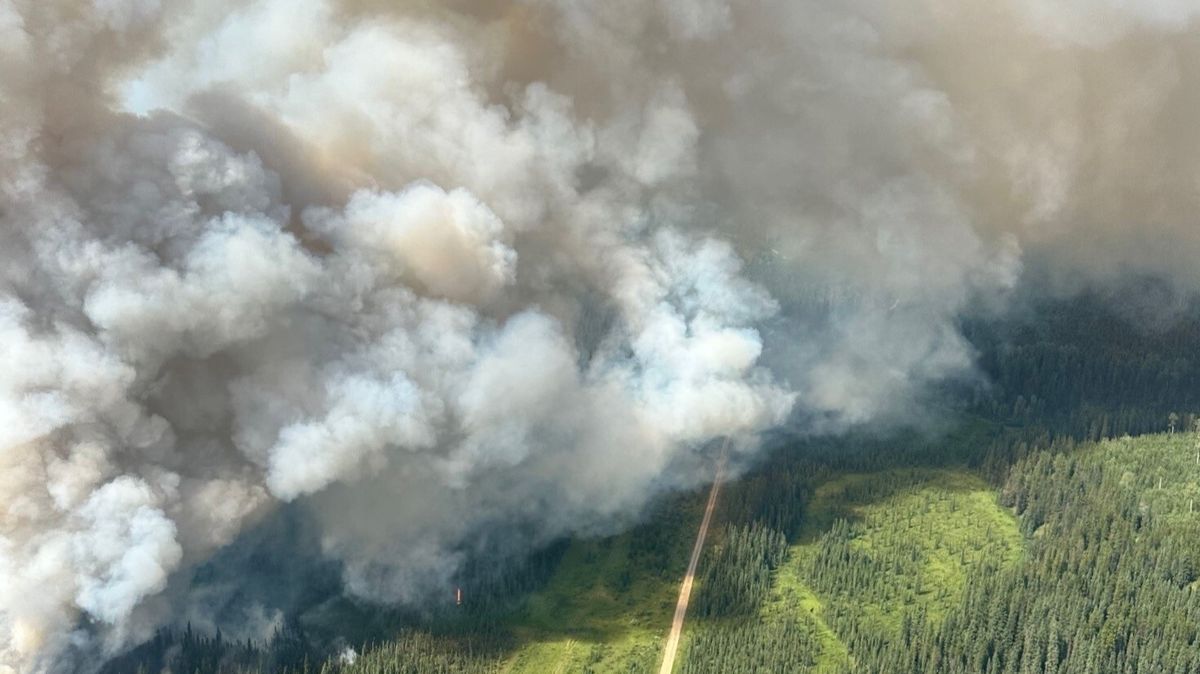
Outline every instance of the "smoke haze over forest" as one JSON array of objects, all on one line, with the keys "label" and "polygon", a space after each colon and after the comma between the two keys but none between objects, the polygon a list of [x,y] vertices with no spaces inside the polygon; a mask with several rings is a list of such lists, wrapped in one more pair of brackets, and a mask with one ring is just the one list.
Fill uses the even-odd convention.
[{"label": "smoke haze over forest", "polygon": [[[636,0],[423,1],[329,0],[0,0],[0,673],[81,671],[239,589],[194,584],[194,570],[289,503],[304,507],[319,559],[336,565],[350,596],[416,607],[444,588],[471,550],[496,545],[516,555],[566,535],[608,533],[634,521],[654,496],[710,480],[712,440],[728,436],[748,462],[767,431],[824,432],[922,418],[939,383],[979,379],[962,318],[1008,315],[1030,298],[1093,291],[1116,298],[1152,278],[1149,313],[1168,314],[1200,289],[1200,128],[1200,6],[1189,0],[818,1]],[[252,638],[276,624],[269,606],[240,626]]]}]

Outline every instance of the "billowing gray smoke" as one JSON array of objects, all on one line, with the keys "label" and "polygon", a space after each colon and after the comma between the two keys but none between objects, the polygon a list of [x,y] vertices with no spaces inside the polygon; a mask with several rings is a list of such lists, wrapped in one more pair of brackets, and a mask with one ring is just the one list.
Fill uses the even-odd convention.
[{"label": "billowing gray smoke", "polygon": [[117,652],[173,618],[187,572],[284,502],[301,499],[316,517],[323,554],[341,563],[350,592],[388,602],[416,602],[461,562],[454,551],[483,528],[521,525],[523,546],[571,533],[605,531],[636,514],[652,495],[705,479],[704,443],[721,435],[748,439],[796,414],[833,428],[912,413],[926,384],[971,373],[972,352],[954,326],[964,311],[997,310],[1034,264],[1058,292],[1117,281],[1130,274],[1163,273],[1189,291],[1200,283],[1200,241],[1194,221],[1200,178],[1200,137],[1192,118],[1200,100],[1200,6],[1189,0],[966,1],[501,0],[391,3],[371,0],[0,0],[0,673],[55,672],[74,668],[70,653]]}]

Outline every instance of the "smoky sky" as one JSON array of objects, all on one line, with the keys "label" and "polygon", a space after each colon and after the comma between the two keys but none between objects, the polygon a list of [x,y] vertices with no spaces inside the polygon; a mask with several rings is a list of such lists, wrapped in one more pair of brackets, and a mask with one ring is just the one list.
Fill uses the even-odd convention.
[{"label": "smoky sky", "polygon": [[[714,439],[734,437],[734,451],[752,456],[761,433],[799,419],[821,433],[920,415],[930,386],[978,374],[958,320],[966,314],[1002,315],[1026,292],[1063,296],[1153,276],[1179,298],[1199,287],[1200,132],[1192,119],[1200,99],[1200,9],[1190,0],[813,1],[633,0],[418,1],[330,0],[0,0],[0,673],[67,672],[144,640],[158,627],[214,604],[215,587],[191,588],[192,571],[261,524],[284,504],[302,505],[310,553],[339,569],[349,594],[394,605],[418,605],[458,572],[468,542],[482,531],[509,531],[518,551],[567,535],[608,533],[630,523],[655,495],[705,481]],[[273,616],[244,621],[268,629]]]}]

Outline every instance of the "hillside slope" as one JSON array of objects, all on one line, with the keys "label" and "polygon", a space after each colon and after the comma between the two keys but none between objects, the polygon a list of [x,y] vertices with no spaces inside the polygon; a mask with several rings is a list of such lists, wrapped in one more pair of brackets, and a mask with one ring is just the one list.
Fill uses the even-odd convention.
[{"label": "hillside slope", "polygon": [[[843,447],[788,449],[761,470],[727,485],[701,567],[677,673],[892,672],[1104,674],[1111,672],[1187,674],[1200,671],[1200,435],[1176,432],[1078,445],[1069,441],[1018,446],[1012,453],[1018,457],[1002,481],[991,484],[964,466],[939,466],[898,452],[889,468],[875,450],[856,456]],[[619,536],[571,542],[561,554],[548,558],[546,578],[508,604],[393,628],[390,637],[350,658],[332,659],[315,669],[329,674],[613,672],[652,672],[657,668],[674,598],[705,495],[698,491],[666,502],[649,522]],[[307,650],[296,635],[284,634],[266,651],[187,634],[165,636],[108,671],[159,671],[168,659],[174,672],[245,672],[303,670]]]}]

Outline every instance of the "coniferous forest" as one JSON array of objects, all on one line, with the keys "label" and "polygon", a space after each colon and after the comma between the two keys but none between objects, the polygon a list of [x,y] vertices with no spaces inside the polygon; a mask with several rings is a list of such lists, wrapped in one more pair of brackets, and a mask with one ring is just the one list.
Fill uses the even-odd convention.
[{"label": "coniferous forest", "polygon": [[[774,438],[770,459],[725,484],[700,566],[677,673],[855,672],[1027,674],[1200,673],[1200,415],[1200,358],[1188,348],[1200,342],[1200,324],[1180,322],[1150,333],[1083,303],[1044,309],[1036,325],[968,326],[990,386],[954,395],[969,402],[947,410],[955,422],[935,430],[866,430],[836,437]],[[467,604],[420,615],[387,614],[358,605],[349,612],[368,624],[356,642],[303,618],[283,624],[267,643],[234,641],[182,625],[108,664],[105,672],[395,674],[413,672],[657,672],[660,649],[705,493],[699,491],[664,499],[637,527],[616,536],[561,542],[499,572],[478,573]]]},{"label": "coniferous forest", "polygon": [[1200,674],[1200,40],[1199,0],[0,0],[0,674]]}]

